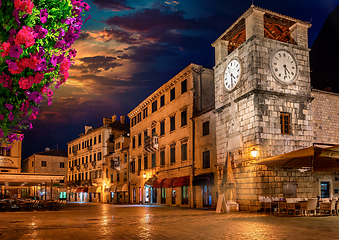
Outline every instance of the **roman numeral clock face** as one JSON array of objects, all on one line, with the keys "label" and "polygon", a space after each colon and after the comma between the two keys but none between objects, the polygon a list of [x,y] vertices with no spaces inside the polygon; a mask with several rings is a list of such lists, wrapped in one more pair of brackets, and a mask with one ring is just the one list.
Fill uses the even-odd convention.
[{"label": "roman numeral clock face", "polygon": [[290,52],[284,49],[280,49],[273,52],[270,59],[270,66],[272,74],[275,79],[281,83],[286,84],[290,84],[296,81],[298,71],[297,66],[296,60],[293,54]]},{"label": "roman numeral clock face", "polygon": [[225,88],[229,91],[233,90],[238,84],[240,81],[241,76],[242,68],[240,60],[236,58],[230,61],[225,70],[224,78],[224,82]]}]

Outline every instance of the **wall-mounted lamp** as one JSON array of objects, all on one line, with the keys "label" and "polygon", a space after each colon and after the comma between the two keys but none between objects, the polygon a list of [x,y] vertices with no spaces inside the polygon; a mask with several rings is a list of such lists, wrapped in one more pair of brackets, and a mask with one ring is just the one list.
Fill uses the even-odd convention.
[{"label": "wall-mounted lamp", "polygon": [[143,178],[146,178],[146,173],[144,173],[143,176]]},{"label": "wall-mounted lamp", "polygon": [[255,158],[258,156],[258,150],[254,148],[251,150],[251,155],[254,159]]}]

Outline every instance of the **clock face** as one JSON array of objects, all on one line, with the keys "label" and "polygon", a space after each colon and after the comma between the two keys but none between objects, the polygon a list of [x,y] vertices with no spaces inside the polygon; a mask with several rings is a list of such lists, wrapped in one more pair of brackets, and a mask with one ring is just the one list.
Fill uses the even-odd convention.
[{"label": "clock face", "polygon": [[224,82],[225,88],[229,91],[233,90],[237,85],[240,81],[241,76],[242,68],[240,60],[236,58],[230,61],[225,70],[224,78]]},{"label": "clock face", "polygon": [[297,78],[298,70],[296,60],[293,54],[290,52],[284,49],[280,49],[278,50],[273,52],[270,59],[270,66],[272,74],[273,75],[275,79],[284,84],[289,84],[295,82],[296,78]]}]

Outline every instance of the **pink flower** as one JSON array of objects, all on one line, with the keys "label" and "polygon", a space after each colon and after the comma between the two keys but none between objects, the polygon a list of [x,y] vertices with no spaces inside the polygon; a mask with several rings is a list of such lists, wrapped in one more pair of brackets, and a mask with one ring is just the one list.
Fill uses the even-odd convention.
[{"label": "pink flower", "polygon": [[23,48],[22,50],[21,46],[15,45],[13,46],[12,46],[9,53],[10,57],[16,58],[20,58],[20,56],[23,52]]},{"label": "pink flower", "polygon": [[35,43],[35,41],[33,33],[34,32],[32,28],[30,27],[23,26],[18,33],[15,40],[15,44],[18,45],[24,44],[26,48],[33,46]]},{"label": "pink flower", "polygon": [[32,83],[28,78],[21,77],[19,81],[18,80],[19,86],[21,89],[28,89],[33,85],[33,81]]},{"label": "pink flower", "polygon": [[14,119],[14,115],[11,111],[8,116],[8,119],[11,121],[15,120]]},{"label": "pink flower", "polygon": [[29,130],[33,129],[33,127],[32,123],[29,123]]},{"label": "pink flower", "polygon": [[32,14],[32,10],[34,6],[33,2],[29,0],[14,0],[14,4],[15,8],[19,10],[28,14]]},{"label": "pink flower", "polygon": [[6,103],[4,104],[5,108],[6,108],[10,111],[12,111],[13,107],[13,105]]},{"label": "pink flower", "polygon": [[11,46],[10,43],[4,42],[3,42],[0,47],[0,50],[3,50],[2,54],[1,52],[1,57],[5,57],[9,55],[10,47]]},{"label": "pink flower", "polygon": [[52,103],[52,98],[51,97],[47,99],[49,100],[47,100],[48,102],[49,107]]},{"label": "pink flower", "polygon": [[3,120],[4,118],[4,117],[1,113],[0,115],[0,120]]},{"label": "pink flower", "polygon": [[22,141],[24,139],[24,135],[22,133],[21,135],[20,133],[19,138],[18,140]]},{"label": "pink flower", "polygon": [[53,96],[53,91],[50,89],[48,89],[47,92],[47,96],[49,97]]}]

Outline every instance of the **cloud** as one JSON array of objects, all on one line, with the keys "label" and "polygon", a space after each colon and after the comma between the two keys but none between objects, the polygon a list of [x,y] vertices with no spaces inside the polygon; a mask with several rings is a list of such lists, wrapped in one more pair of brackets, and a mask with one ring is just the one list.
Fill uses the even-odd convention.
[{"label": "cloud", "polygon": [[156,31],[159,35],[160,34],[164,33],[171,29],[189,30],[194,29],[199,29],[200,27],[196,19],[185,19],[184,17],[185,11],[161,11],[161,9],[151,9],[147,8],[136,12],[121,16],[116,16],[106,19],[105,23],[110,26],[115,27],[129,31],[133,32],[144,33],[152,32]]},{"label": "cloud", "polygon": [[78,59],[76,59],[82,63],[71,66],[71,70],[80,70],[82,74],[83,73],[98,73],[104,70],[107,71],[123,65],[119,63],[116,57],[104,56],[94,56],[92,57],[85,57]]},{"label": "cloud", "polygon": [[102,9],[108,9],[114,11],[116,11],[131,10],[135,8],[128,6],[125,0],[93,0],[93,4],[97,6],[99,10]]},{"label": "cloud", "polygon": [[92,32],[88,32],[88,35],[97,41],[106,42],[112,41],[113,40],[117,42],[125,43],[130,44],[139,44],[143,42],[135,34],[120,30],[115,28],[116,29],[109,29],[111,30],[105,29],[100,31]]},{"label": "cloud", "polygon": [[159,44],[149,44],[151,45],[132,46],[127,48],[127,50],[131,53],[119,55],[119,58],[124,59],[128,59],[132,61],[133,62],[155,62],[157,58],[161,57],[176,56],[177,56],[177,53],[170,47],[165,45]]}]

